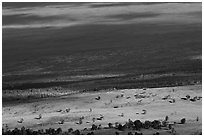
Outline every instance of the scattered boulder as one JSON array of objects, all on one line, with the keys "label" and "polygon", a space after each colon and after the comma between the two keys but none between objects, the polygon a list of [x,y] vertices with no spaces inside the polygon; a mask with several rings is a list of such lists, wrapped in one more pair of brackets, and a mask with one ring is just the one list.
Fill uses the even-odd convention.
[{"label": "scattered boulder", "polygon": [[193,98],[191,98],[190,101],[194,102],[197,101]]},{"label": "scattered boulder", "polygon": [[38,120],[42,118],[42,115],[40,113],[39,116],[34,119],[38,119]]},{"label": "scattered boulder", "polygon": [[100,118],[95,118],[98,120],[102,120],[101,116]]},{"label": "scattered boulder", "polygon": [[57,123],[60,124],[64,124],[64,120],[61,120]]},{"label": "scattered boulder", "polygon": [[71,109],[69,108],[65,110],[68,114],[69,113]]},{"label": "scattered boulder", "polygon": [[21,119],[16,122],[20,123],[23,123],[24,119],[22,117]]},{"label": "scattered boulder", "polygon": [[99,100],[102,98],[99,96],[94,99]]},{"label": "scattered boulder", "polygon": [[183,100],[187,100],[187,98],[183,97],[184,98],[180,98]]},{"label": "scattered boulder", "polygon": [[175,103],[175,99],[173,99],[168,102],[170,103]]},{"label": "scattered boulder", "polygon": [[161,99],[165,100],[169,98],[171,96],[169,95],[165,96]]},{"label": "scattered boulder", "polygon": [[146,114],[148,112],[145,110],[141,110],[144,111],[140,114]]},{"label": "scattered boulder", "polygon": [[119,115],[117,116],[124,117],[124,113],[122,113]]},{"label": "scattered boulder", "polygon": [[62,112],[61,108],[60,110],[55,111],[57,112]]}]

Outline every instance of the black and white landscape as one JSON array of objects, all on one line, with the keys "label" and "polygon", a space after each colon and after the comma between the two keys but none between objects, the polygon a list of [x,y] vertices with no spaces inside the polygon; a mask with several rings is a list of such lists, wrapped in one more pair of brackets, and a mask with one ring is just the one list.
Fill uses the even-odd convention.
[{"label": "black and white landscape", "polygon": [[138,134],[151,135],[155,134],[174,135],[185,135],[202,134],[202,3],[159,3],[153,2],[115,3],[85,3],[79,2],[73,3],[69,2],[65,3],[13,2],[2,2],[2,9],[2,98],[2,122],[3,134],[83,134],[116,135]]}]

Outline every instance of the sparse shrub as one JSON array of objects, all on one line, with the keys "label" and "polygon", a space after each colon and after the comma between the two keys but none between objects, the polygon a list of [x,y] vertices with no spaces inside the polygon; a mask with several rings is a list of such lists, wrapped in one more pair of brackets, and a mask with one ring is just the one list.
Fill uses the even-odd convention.
[{"label": "sparse shrub", "polygon": [[132,132],[128,132],[128,135],[133,135],[133,133]]},{"label": "sparse shrub", "polygon": [[185,124],[186,120],[187,119],[183,118],[181,120],[181,124]]}]

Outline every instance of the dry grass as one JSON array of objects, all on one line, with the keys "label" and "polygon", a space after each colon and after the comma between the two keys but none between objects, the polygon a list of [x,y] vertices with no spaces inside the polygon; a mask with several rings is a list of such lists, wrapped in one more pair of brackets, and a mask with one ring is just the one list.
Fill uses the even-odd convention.
[{"label": "dry grass", "polygon": [[53,88],[51,89],[37,89],[21,90],[3,90],[2,97],[3,102],[5,101],[18,100],[35,99],[40,98],[44,98],[60,96],[68,95],[79,92],[77,91],[73,91],[65,89],[57,88]]}]

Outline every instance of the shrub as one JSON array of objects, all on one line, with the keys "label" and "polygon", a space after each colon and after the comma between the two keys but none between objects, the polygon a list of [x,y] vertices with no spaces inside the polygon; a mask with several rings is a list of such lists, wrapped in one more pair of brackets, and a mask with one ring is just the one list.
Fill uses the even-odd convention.
[{"label": "shrub", "polygon": [[78,130],[76,130],[71,133],[75,135],[80,135],[80,131]]},{"label": "shrub", "polygon": [[135,132],[135,135],[143,135],[143,133],[141,133]]},{"label": "shrub", "polygon": [[119,125],[119,123],[117,122],[115,122],[115,128],[117,129]]},{"label": "shrub", "polygon": [[157,132],[152,135],[161,135],[159,134],[161,133]]},{"label": "shrub", "polygon": [[117,128],[117,129],[122,131],[123,130],[124,130],[122,125],[120,123]]},{"label": "shrub", "polygon": [[186,98],[189,99],[190,99],[190,95],[186,95]]},{"label": "shrub", "polygon": [[94,123],[91,128],[91,130],[97,130],[97,127]]},{"label": "shrub", "polygon": [[165,121],[168,121],[169,117],[167,115],[165,118]]},{"label": "shrub", "polygon": [[62,134],[62,129],[60,128],[59,127],[56,131],[57,134]]},{"label": "shrub", "polygon": [[143,124],[142,123],[140,120],[136,120],[135,122],[134,120],[134,125],[136,130],[140,130],[141,129]]},{"label": "shrub", "polygon": [[74,129],[70,128],[68,129],[68,133],[73,132],[73,130]]},{"label": "shrub", "polygon": [[147,120],[147,121],[144,122],[143,126],[145,129],[149,129],[151,126],[151,122]]},{"label": "shrub", "polygon": [[127,123],[126,124],[128,129],[129,127],[129,129],[134,127],[134,122],[133,121],[129,119]]},{"label": "shrub", "polygon": [[152,123],[152,128],[156,129],[160,129],[161,127],[161,122],[157,120],[154,120]]},{"label": "shrub", "polygon": [[112,123],[108,123],[108,127],[111,128],[113,128],[113,124]]},{"label": "shrub", "polygon": [[167,127],[167,121],[162,121],[162,125],[163,127]]},{"label": "shrub", "polygon": [[94,135],[94,132],[89,132],[91,133],[87,133],[87,135]]},{"label": "shrub", "polygon": [[185,124],[186,120],[184,117],[182,120],[181,118],[181,124]]}]

